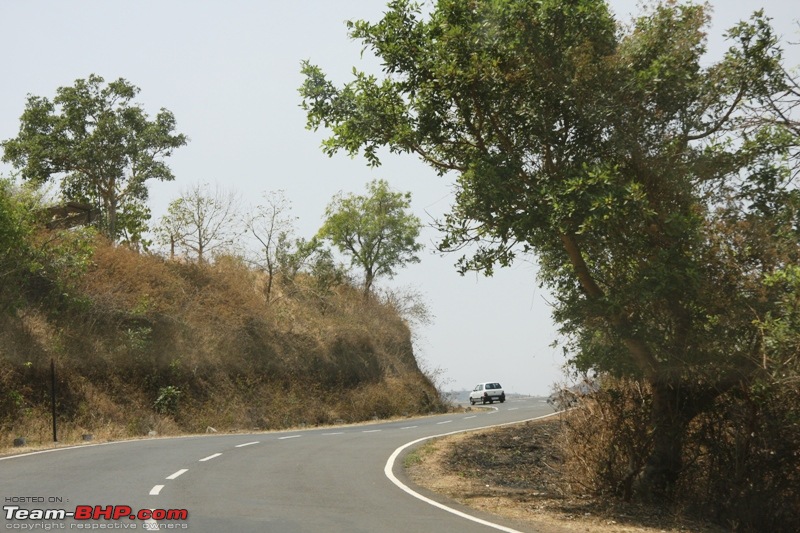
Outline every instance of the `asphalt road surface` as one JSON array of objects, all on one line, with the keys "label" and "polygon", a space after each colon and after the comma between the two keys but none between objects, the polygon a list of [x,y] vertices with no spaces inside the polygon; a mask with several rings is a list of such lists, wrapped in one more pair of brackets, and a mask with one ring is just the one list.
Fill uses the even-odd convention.
[{"label": "asphalt road surface", "polygon": [[262,532],[471,533],[496,531],[517,532],[532,531],[519,523],[481,514],[412,485],[403,474],[402,456],[416,445],[433,436],[522,421],[551,414],[554,410],[540,398],[510,400],[483,410],[372,424],[280,432],[150,439],[56,449],[45,452],[0,458],[0,498],[3,502],[0,526],[5,531],[147,530],[205,532]]}]

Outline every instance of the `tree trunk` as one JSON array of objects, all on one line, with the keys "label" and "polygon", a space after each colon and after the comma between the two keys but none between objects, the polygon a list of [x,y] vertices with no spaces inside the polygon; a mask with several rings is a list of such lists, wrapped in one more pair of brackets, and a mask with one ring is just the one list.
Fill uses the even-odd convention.
[{"label": "tree trunk", "polygon": [[371,289],[375,276],[371,269],[365,269],[365,278],[363,294],[364,300],[368,299],[371,294]]},{"label": "tree trunk", "polygon": [[116,230],[117,222],[117,214],[118,200],[115,189],[116,180],[112,179],[108,182],[106,190],[100,190],[101,196],[106,205],[107,213],[107,224],[106,229],[108,238],[111,242],[116,244],[117,240]]},{"label": "tree trunk", "polygon": [[680,384],[669,383],[662,379],[649,380],[652,391],[651,419],[653,447],[639,482],[639,491],[647,498],[662,498],[670,495],[678,479],[682,469],[683,444],[689,422],[696,412],[696,406],[687,405],[685,392]]},{"label": "tree trunk", "polygon": [[[698,413],[702,412],[718,393],[711,389],[705,390],[672,377],[669,369],[660,365],[645,341],[628,334],[631,329],[628,317],[621,313],[604,317],[617,332],[635,364],[652,389],[652,402],[650,420],[652,435],[652,451],[637,484],[637,490],[646,497],[661,498],[670,495],[681,473],[683,465],[683,446],[689,423]],[[560,237],[576,275],[588,298],[600,301],[606,295],[592,276],[585,262],[576,236],[571,233],[562,233]]]},{"label": "tree trunk", "polygon": [[638,484],[638,489],[645,498],[663,498],[671,495],[682,471],[684,446],[690,423],[695,417],[709,409],[717,397],[725,391],[730,384],[717,383],[713,386],[687,382],[662,376],[648,381],[652,391],[651,421],[652,431],[652,450]]},{"label": "tree trunk", "polygon": [[274,274],[275,267],[270,259],[269,253],[267,251],[266,260],[266,271],[267,277],[265,290],[266,294],[266,301],[269,305],[271,301],[271,292],[273,284]]}]

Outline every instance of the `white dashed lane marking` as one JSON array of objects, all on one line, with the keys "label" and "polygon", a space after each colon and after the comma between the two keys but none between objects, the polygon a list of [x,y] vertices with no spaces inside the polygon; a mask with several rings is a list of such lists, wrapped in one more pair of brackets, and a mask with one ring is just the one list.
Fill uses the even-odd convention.
[{"label": "white dashed lane marking", "polygon": [[187,469],[181,469],[166,478],[168,480],[173,480],[180,476],[189,470]]},{"label": "white dashed lane marking", "polygon": [[[181,469],[165,478],[168,480],[174,480],[189,471],[187,469]],[[150,490],[149,494],[155,496],[159,495],[165,485],[156,485]],[[222,455],[222,453],[216,453],[198,460],[201,462],[205,462],[216,458]],[[235,448],[242,448],[260,443],[260,441],[253,441],[236,445]],[[303,436],[299,434],[278,437],[278,440],[285,440],[299,438]],[[322,433],[323,436],[331,436],[344,434],[344,432],[331,432],[327,433]],[[363,430],[362,433],[375,433],[383,431],[382,429],[375,429],[371,430]],[[406,430],[418,428],[418,425],[413,425],[400,428],[402,430]],[[437,425],[451,424],[454,420],[446,420],[437,423]],[[477,418],[477,415],[472,415],[462,418],[466,420]],[[485,414],[496,414],[498,410],[494,410]],[[509,411],[517,410],[519,408],[508,408]],[[158,524],[153,521],[154,525]]]}]

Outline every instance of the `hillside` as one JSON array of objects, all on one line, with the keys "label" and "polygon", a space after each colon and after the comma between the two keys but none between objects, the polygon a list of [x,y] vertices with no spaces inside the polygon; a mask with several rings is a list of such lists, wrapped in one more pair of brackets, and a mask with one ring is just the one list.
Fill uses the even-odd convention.
[{"label": "hillside", "polygon": [[[320,291],[311,275],[302,274],[274,285],[270,303],[263,294],[264,277],[237,258],[224,257],[209,265],[172,261],[95,240],[84,244],[85,264],[58,269],[59,252],[49,244],[48,267],[7,275],[0,298],[4,299],[0,319],[0,448],[7,448],[16,437],[25,436],[30,446],[53,441],[50,408],[50,364],[55,361],[59,442],[78,441],[83,433],[107,439],[190,432],[273,429],[299,425],[321,425],[435,411],[444,408],[435,387],[420,370],[414,356],[409,328],[394,308],[375,299],[364,299],[359,291],[346,283]],[[53,243],[57,237],[38,235],[37,243]]]}]

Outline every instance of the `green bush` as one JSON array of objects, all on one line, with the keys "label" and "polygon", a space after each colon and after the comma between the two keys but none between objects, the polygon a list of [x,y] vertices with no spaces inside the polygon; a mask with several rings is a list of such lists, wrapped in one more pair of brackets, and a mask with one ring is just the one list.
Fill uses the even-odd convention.
[{"label": "green bush", "polygon": [[178,411],[179,400],[182,393],[178,388],[170,385],[159,389],[159,393],[154,403],[154,407],[157,412],[161,414],[176,415]]}]

